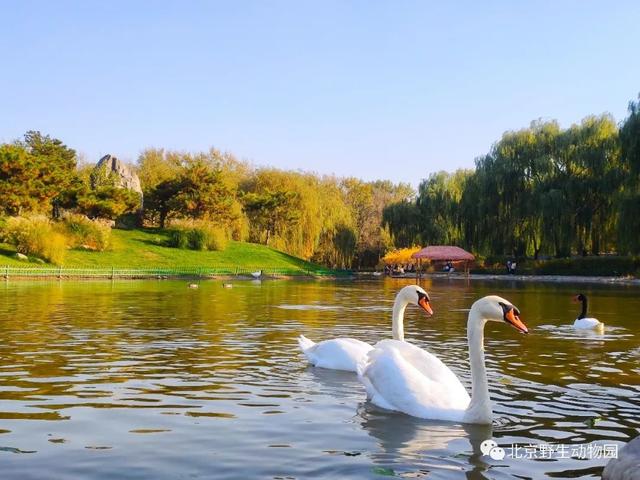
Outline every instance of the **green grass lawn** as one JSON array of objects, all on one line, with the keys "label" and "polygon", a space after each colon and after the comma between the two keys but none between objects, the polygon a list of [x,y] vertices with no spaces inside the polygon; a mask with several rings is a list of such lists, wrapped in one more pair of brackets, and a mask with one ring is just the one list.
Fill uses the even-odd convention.
[{"label": "green grass lawn", "polygon": [[[227,268],[231,267],[273,269],[299,269],[315,271],[323,268],[319,266],[259,244],[230,241],[225,251],[197,251],[165,247],[167,235],[163,230],[153,229],[121,230],[113,229],[112,234],[112,246],[109,250],[102,252],[75,250],[68,250],[62,267],[71,268],[185,268],[191,267],[199,268]],[[38,266],[38,263],[20,261],[14,258],[15,250],[12,246],[0,243],[0,266]]]}]

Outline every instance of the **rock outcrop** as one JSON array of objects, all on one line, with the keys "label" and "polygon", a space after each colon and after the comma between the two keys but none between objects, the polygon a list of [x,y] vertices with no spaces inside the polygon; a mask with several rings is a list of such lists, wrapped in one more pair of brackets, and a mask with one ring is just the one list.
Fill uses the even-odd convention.
[{"label": "rock outcrop", "polygon": [[126,164],[108,153],[99,160],[94,169],[97,174],[92,176],[92,188],[98,187],[96,179],[101,178],[113,178],[116,186],[134,191],[138,193],[142,196],[142,190],[139,178],[135,172]]}]

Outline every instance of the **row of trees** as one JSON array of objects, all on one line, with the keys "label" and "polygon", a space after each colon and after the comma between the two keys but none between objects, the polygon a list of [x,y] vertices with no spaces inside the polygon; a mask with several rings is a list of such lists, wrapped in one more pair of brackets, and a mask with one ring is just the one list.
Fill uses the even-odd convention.
[{"label": "row of trees", "polygon": [[352,178],[342,178],[268,168],[255,168],[215,149],[197,155],[149,148],[140,154],[137,167],[145,195],[144,214],[146,223],[163,227],[173,219],[185,217],[210,221],[226,227],[234,239],[263,243],[292,254],[335,267],[374,266],[391,244],[390,235],[382,226],[382,212],[386,205],[412,197],[413,192],[410,186],[386,181],[366,182]]},{"label": "row of trees", "polygon": [[126,213],[135,211],[140,207],[141,199],[137,193],[116,187],[115,178],[94,170],[90,165],[78,164],[76,152],[59,140],[35,131],[28,131],[22,139],[12,143],[0,145],[0,215],[18,216],[31,213],[47,213],[54,217],[59,216],[61,209],[74,210],[93,218],[100,217],[114,219]]},{"label": "row of trees", "polygon": [[586,255],[607,252],[640,253],[640,108],[638,102],[631,102],[628,116],[619,127],[610,115],[590,116],[566,129],[561,129],[556,121],[536,121],[523,130],[506,132],[487,154],[476,159],[476,169],[434,173],[421,183],[416,198],[387,206],[383,214],[383,222],[389,229],[397,246],[410,246],[414,244],[456,244],[485,255],[548,256],[565,257],[575,254]]},{"label": "row of trees", "polygon": [[36,211],[56,216],[65,208],[91,217],[116,219],[129,212],[147,226],[165,227],[172,221],[187,219],[209,222],[224,229],[232,239],[263,243],[288,253],[335,267],[373,267],[389,248],[431,244],[457,244],[484,255],[557,256],[596,254],[603,252],[640,253],[640,102],[630,102],[629,115],[619,127],[609,115],[589,116],[580,123],[563,130],[555,121],[538,121],[521,130],[506,132],[487,154],[476,159],[475,169],[433,173],[420,184],[417,195],[409,185],[380,181],[373,182],[268,168],[256,168],[214,148],[207,152],[189,153],[151,149],[143,150],[134,167],[140,177],[144,196],[144,204],[137,193],[119,187],[116,180],[79,161],[75,152],[61,141],[36,132],[27,132],[22,140],[0,146],[0,215],[19,215]]},{"label": "row of trees", "polygon": [[366,182],[353,178],[342,178],[268,168],[257,168],[212,148],[209,152],[189,153],[151,149],[143,151],[134,166],[142,182],[144,203],[136,192],[120,188],[116,179],[91,165],[79,162],[75,151],[59,140],[36,132],[27,132],[22,140],[0,146],[0,215],[17,216],[34,213],[46,214],[55,218],[64,210],[83,214],[91,218],[121,219],[128,214],[147,226],[166,227],[173,221],[188,219],[208,222],[225,230],[232,239],[263,243],[291,254],[334,267],[374,266],[391,245],[391,237],[382,224],[382,212],[387,205],[410,198],[414,193],[410,186],[386,181]]}]

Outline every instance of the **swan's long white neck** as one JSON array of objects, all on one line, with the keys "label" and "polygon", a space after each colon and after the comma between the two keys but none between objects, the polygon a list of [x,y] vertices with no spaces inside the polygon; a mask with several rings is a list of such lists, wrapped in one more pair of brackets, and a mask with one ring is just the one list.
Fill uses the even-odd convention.
[{"label": "swan's long white neck", "polygon": [[392,318],[392,336],[394,340],[404,341],[404,327],[403,323],[404,317],[404,313],[408,304],[410,303],[405,297],[404,295],[400,294],[396,296],[394,303]]},{"label": "swan's long white neck", "polygon": [[472,379],[472,391],[471,400],[465,414],[465,419],[474,423],[492,423],[492,408],[490,399],[484,354],[484,327],[487,320],[480,315],[473,307],[469,314],[467,328],[470,366]]}]

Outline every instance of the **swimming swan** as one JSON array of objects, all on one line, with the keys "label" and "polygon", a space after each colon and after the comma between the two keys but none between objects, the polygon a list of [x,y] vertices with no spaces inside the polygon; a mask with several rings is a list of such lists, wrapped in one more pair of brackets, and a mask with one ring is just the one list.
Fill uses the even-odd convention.
[{"label": "swimming swan", "polygon": [[421,418],[479,424],[492,424],[492,412],[484,356],[484,326],[487,321],[503,321],[510,324],[523,333],[528,333],[528,329],[519,317],[520,313],[509,301],[497,296],[488,296],[475,301],[468,315],[467,332],[472,383],[472,395],[471,399],[457,376],[441,361],[434,355],[410,343],[388,340],[380,341],[358,365],[358,376],[366,388],[368,399],[377,406],[390,410],[398,411]]},{"label": "swimming swan", "polygon": [[604,324],[595,318],[586,317],[587,313],[588,302],[587,297],[581,293],[572,298],[574,303],[582,302],[582,309],[580,314],[574,322],[573,327],[577,329],[604,329]]},{"label": "swimming swan", "polygon": [[[340,338],[322,341],[317,344],[300,334],[298,341],[300,348],[312,365],[323,368],[356,372],[358,363],[373,347],[368,343],[352,338]],[[416,285],[410,285],[401,289],[396,296],[393,308],[392,323],[392,333],[394,340],[404,341],[404,328],[403,323],[405,308],[410,304],[418,306],[430,315],[433,315],[428,294],[420,287]]]}]

